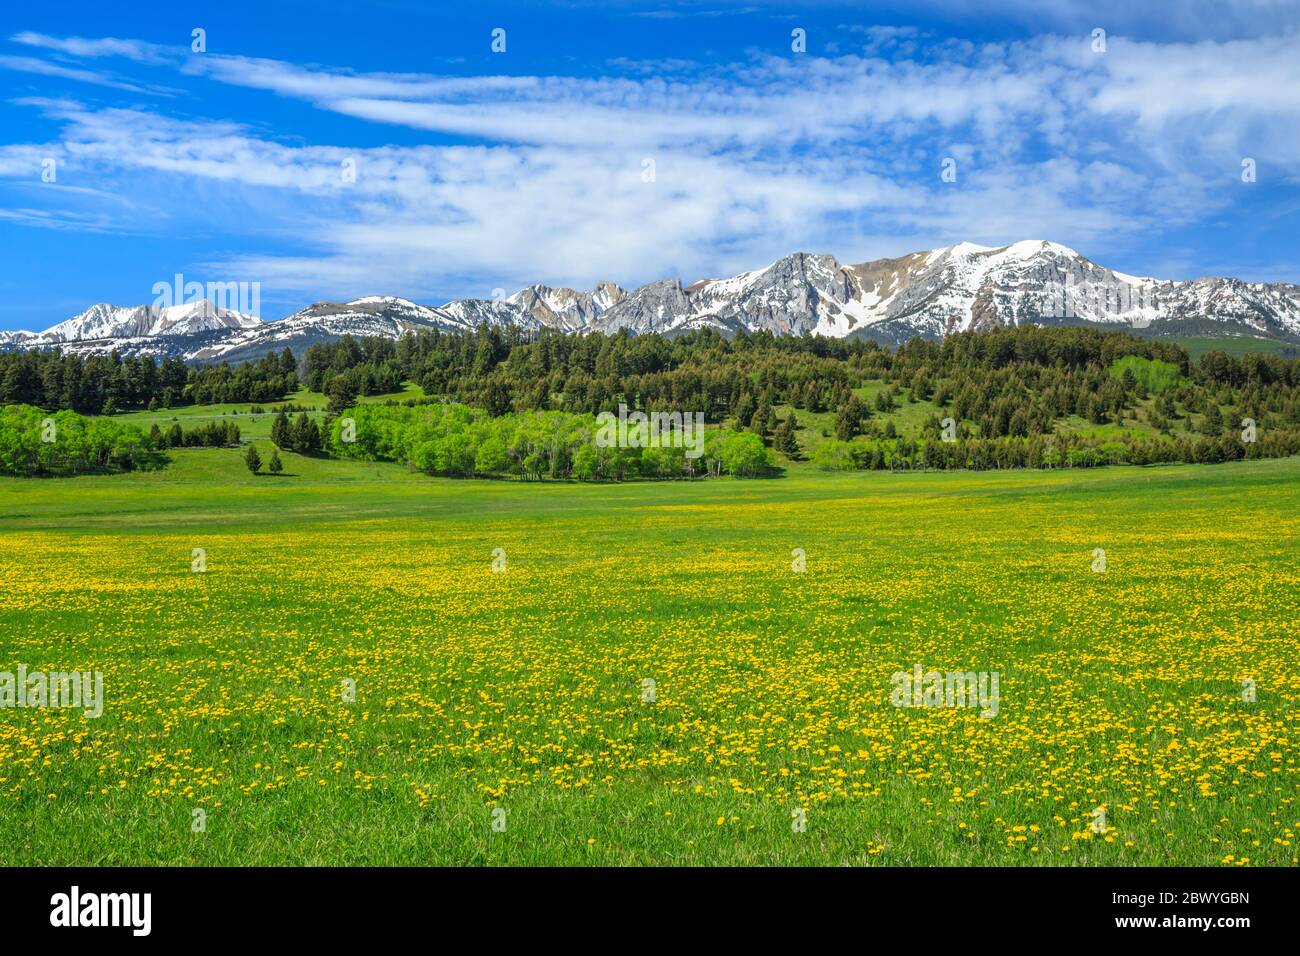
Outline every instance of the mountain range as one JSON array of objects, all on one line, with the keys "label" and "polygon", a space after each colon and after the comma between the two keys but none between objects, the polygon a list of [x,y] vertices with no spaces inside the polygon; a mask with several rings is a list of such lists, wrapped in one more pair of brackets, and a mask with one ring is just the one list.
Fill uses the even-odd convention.
[{"label": "mountain range", "polygon": [[195,361],[252,359],[287,346],[298,352],[313,343],[336,340],[344,335],[397,337],[424,329],[463,331],[485,324],[556,330],[677,334],[691,329],[714,328],[725,334],[765,330],[775,334],[870,338],[892,346],[917,336],[937,340],[953,332],[1020,324],[1087,325],[1138,330],[1141,334],[1247,336],[1300,344],[1300,285],[1211,277],[1176,281],[1134,276],[1110,270],[1057,243],[1033,240],[995,248],[967,243],[849,266],[826,254],[793,253],[766,267],[729,278],[702,280],[685,286],[677,279],[658,280],[630,291],[606,282],[589,291],[532,285],[508,297],[458,300],[434,307],[391,296],[371,296],[343,303],[319,302],[277,321],[264,321],[201,300],[165,308],[98,305],[43,332],[0,332],[0,349],[57,347],[67,352],[169,355]]}]

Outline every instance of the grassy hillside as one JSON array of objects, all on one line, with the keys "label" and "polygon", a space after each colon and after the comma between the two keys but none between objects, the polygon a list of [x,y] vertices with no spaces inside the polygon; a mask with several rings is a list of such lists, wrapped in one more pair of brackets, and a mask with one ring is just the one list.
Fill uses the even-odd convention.
[{"label": "grassy hillside", "polygon": [[[883,381],[875,380],[853,391],[865,399],[873,410],[871,420],[882,428],[891,420],[899,437],[920,438],[924,434],[923,425],[932,416],[941,420],[949,414],[948,410],[930,401],[909,402],[905,396],[899,396],[897,407],[887,412],[874,410],[875,396],[888,387]],[[1154,411],[1154,396],[1138,402],[1122,419],[1098,425],[1076,415],[1057,419],[1056,426],[1061,433],[1076,433],[1091,437],[1111,438],[1123,435],[1138,437],[1154,437],[1162,433],[1150,424]],[[834,437],[835,411],[813,413],[803,409],[793,409],[799,425],[796,434],[804,458],[812,458],[821,445]],[[1180,408],[1180,417],[1172,421],[1169,434],[1174,438],[1194,435],[1204,415]],[[773,408],[780,419],[785,419],[792,410],[789,405],[778,405]],[[790,463],[784,456],[776,455],[784,463]],[[972,422],[966,420],[965,425],[974,426]]]},{"label": "grassy hillside", "polygon": [[[303,387],[279,402],[192,405],[154,411],[137,411],[114,415],[116,420],[138,425],[147,432],[155,423],[164,431],[176,422],[186,431],[203,422],[234,420],[244,439],[269,438],[274,417],[273,408],[286,404],[308,409],[309,417],[321,420],[329,402],[326,396]],[[390,400],[402,400],[425,397],[418,385],[408,383],[401,392],[359,397],[360,403],[380,403]]]},{"label": "grassy hillside", "polygon": [[[175,422],[187,430],[206,421],[235,421],[244,440],[269,439],[275,415],[273,409],[282,403],[308,409],[309,418],[324,419],[328,399],[319,393],[302,388],[282,402],[184,406],[152,412],[138,411],[114,415],[114,420],[137,425],[147,432],[154,423],[165,431]],[[923,434],[922,424],[932,415],[942,419],[949,412],[932,401],[910,402],[900,395],[897,407],[888,412],[874,411],[875,396],[889,386],[881,380],[874,380],[853,391],[873,408],[871,420],[883,428],[887,421],[893,420],[898,436],[918,438]],[[1151,437],[1160,433],[1148,423],[1155,399],[1148,399],[1139,403],[1124,420],[1098,426],[1074,415],[1060,419],[1057,426],[1064,432],[1077,432],[1092,436],[1114,436],[1122,434]],[[799,426],[796,433],[804,458],[811,458],[822,443],[834,436],[835,411],[813,413],[805,409],[794,409]],[[358,398],[362,404],[426,397],[420,387],[408,382],[402,391]],[[1195,434],[1201,415],[1191,414],[1175,420],[1170,434],[1175,437]],[[784,419],[793,409],[788,405],[778,405],[773,407],[779,419]],[[778,455],[784,464],[788,460]]]},{"label": "grassy hillside", "polygon": [[[235,449],[177,450],[165,472],[53,480],[0,479],[0,668],[103,670],[106,711],[94,721],[61,709],[0,709],[0,835],[12,863],[458,863],[1295,864],[1299,658],[1294,623],[1300,612],[1300,459],[1082,472],[827,474],[795,465],[780,479],[590,485],[434,480],[399,467],[283,456],[287,477],[249,476]],[[988,720],[972,709],[892,707],[891,676],[914,667],[999,673],[1000,710]],[[207,572],[191,572],[193,548],[205,549]],[[1257,701],[1241,699],[1245,678],[1258,682]],[[806,552],[806,572],[792,571],[793,548]],[[192,832],[195,809],[206,811],[206,832]],[[343,681],[355,681],[356,701],[343,701]]]}]

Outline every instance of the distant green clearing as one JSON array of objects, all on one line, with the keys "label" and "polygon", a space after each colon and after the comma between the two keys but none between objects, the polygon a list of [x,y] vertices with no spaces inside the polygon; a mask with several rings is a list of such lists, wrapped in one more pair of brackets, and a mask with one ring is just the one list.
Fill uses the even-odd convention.
[{"label": "distant green clearing", "polygon": [[1207,336],[1169,337],[1161,337],[1160,341],[1167,341],[1181,346],[1194,361],[1210,351],[1221,351],[1234,356],[1256,353],[1279,355],[1293,358],[1300,355],[1300,346],[1271,339],[1255,338],[1244,336],[1211,337]]},{"label": "distant green clearing", "polygon": [[1114,361],[1108,370],[1108,374],[1113,378],[1122,379],[1126,372],[1131,373],[1134,379],[1149,391],[1159,393],[1177,384],[1182,376],[1176,364],[1129,355]]},{"label": "distant green clearing", "polygon": [[[292,405],[308,409],[309,417],[319,420],[324,418],[328,400],[326,396],[303,387],[280,401],[249,403],[190,405],[149,411],[145,410],[118,414],[113,416],[115,420],[135,424],[147,432],[155,424],[164,429],[177,421],[187,430],[202,421],[233,418],[240,427],[241,437],[248,439],[269,438],[275,414],[270,410],[281,405]],[[356,401],[365,404],[425,398],[423,391],[418,385],[408,383],[400,392],[360,397]],[[260,413],[253,413],[253,408],[262,408]]]}]

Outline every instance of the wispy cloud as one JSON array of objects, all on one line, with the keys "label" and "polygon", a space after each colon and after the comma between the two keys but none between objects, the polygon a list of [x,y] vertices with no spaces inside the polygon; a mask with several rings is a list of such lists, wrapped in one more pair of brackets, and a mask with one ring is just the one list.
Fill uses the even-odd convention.
[{"label": "wispy cloud", "polygon": [[118,78],[108,73],[68,66],[31,57],[20,56],[0,55],[0,70],[8,70],[64,79],[138,93],[169,93],[173,91],[129,82]]},{"label": "wispy cloud", "polygon": [[177,51],[173,48],[138,40],[110,38],[91,39],[75,37],[61,38],[30,31],[22,31],[10,37],[14,42],[82,58],[109,57],[123,57],[143,63],[164,63],[174,58]]}]

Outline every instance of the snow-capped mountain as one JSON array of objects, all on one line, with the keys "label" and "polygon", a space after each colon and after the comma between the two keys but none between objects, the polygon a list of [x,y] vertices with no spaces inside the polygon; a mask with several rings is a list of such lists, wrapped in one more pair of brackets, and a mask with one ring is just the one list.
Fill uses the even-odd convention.
[{"label": "snow-capped mountain", "polygon": [[763,268],[727,278],[701,280],[685,287],[677,278],[654,281],[629,292],[609,282],[588,291],[533,285],[505,298],[458,300],[434,307],[391,296],[371,296],[344,303],[319,302],[277,322],[263,322],[202,303],[163,309],[97,306],[42,333],[0,333],[0,348],[57,346],[72,351],[172,354],[195,360],[241,360],[288,346],[297,352],[309,345],[347,335],[396,337],[421,330],[464,331],[484,325],[557,330],[677,334],[693,329],[866,337],[893,345],[917,336],[938,340],[951,333],[1017,324],[1094,325],[1140,330],[1145,334],[1243,335],[1300,343],[1300,286],[1211,277],[1182,281],[1137,277],[1105,268],[1060,244],[1034,240],[993,248],[968,243],[848,266],[825,254],[793,253]]},{"label": "snow-capped mountain", "polygon": [[40,333],[22,332],[0,332],[0,346],[41,347],[57,346],[72,352],[90,352],[107,351],[117,348],[125,352],[148,351],[150,345],[157,345],[160,354],[182,353],[200,338],[252,329],[264,324],[258,318],[221,308],[206,300],[159,308],[149,305],[123,308],[104,303],[95,304],[81,313]]},{"label": "snow-capped mountain", "polygon": [[393,296],[371,296],[344,303],[318,302],[279,321],[258,324],[202,344],[186,353],[185,358],[199,360],[239,360],[262,357],[269,351],[278,351],[287,346],[298,353],[312,344],[331,341],[350,335],[354,337],[378,336],[396,339],[407,333],[423,329],[446,328],[443,319],[434,309]]},{"label": "snow-capped mountain", "polygon": [[598,316],[627,297],[628,293],[614,283],[601,283],[593,292],[581,292],[566,288],[552,288],[540,285],[529,286],[506,299],[506,303],[520,308],[541,326],[568,331],[580,331],[595,328]]}]

